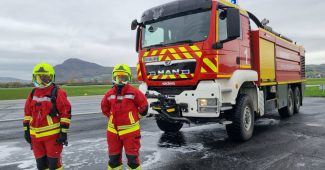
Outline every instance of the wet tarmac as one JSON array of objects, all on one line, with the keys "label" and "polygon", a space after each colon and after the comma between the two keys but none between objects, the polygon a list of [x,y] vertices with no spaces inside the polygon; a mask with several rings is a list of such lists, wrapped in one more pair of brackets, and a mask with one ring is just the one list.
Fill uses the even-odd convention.
[{"label": "wet tarmac", "polygon": [[[144,118],[141,122],[142,133],[141,144],[141,160],[143,169],[171,170],[183,170],[192,169],[196,170],[215,169],[221,170],[236,169],[276,169],[297,170],[302,169],[321,170],[325,169],[325,98],[306,98],[299,114],[287,119],[281,119],[276,112],[271,113],[264,117],[257,120],[254,135],[252,139],[243,143],[236,143],[228,139],[224,126],[215,123],[199,125],[184,125],[180,132],[176,133],[164,133],[159,130],[153,118]],[[63,159],[65,169],[82,170],[102,170],[107,169],[107,164],[108,158],[107,153],[106,134],[106,118],[99,113],[93,114],[77,115],[73,117],[71,129],[69,136],[69,146],[64,148]],[[14,170],[22,169],[29,170],[36,169],[35,162],[30,148],[23,139],[22,125],[22,121],[2,121],[0,124],[0,170]],[[83,98],[83,103],[88,101]],[[88,100],[94,101],[94,97]],[[88,108],[94,110],[99,108]]]}]

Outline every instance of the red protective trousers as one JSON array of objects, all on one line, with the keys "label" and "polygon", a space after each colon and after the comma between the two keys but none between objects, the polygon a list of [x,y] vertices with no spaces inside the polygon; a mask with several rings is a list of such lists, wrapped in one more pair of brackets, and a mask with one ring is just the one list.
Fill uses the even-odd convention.
[{"label": "red protective trousers", "polygon": [[[116,155],[121,155],[123,147],[124,147],[125,153],[128,155],[132,155],[136,156],[136,163],[139,164],[140,164],[139,159],[139,151],[141,146],[140,141],[141,136],[139,131],[138,134],[128,135],[128,137],[121,137],[116,134],[108,132],[107,133],[108,152],[109,156]],[[122,157],[120,157],[119,162],[121,165],[122,163]]]},{"label": "red protective trousers", "polygon": [[58,144],[56,141],[56,139],[52,139],[44,141],[38,141],[34,139],[32,139],[32,147],[35,158],[37,159],[41,158],[45,156],[52,158],[58,158],[57,167],[62,167],[61,156],[62,151],[63,149],[63,145]]}]

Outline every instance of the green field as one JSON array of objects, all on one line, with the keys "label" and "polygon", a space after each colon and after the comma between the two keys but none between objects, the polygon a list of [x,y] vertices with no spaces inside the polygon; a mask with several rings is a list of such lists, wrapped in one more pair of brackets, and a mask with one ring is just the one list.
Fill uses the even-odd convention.
[{"label": "green field", "polygon": [[[325,91],[320,90],[319,87],[320,86],[314,86],[308,87],[307,85],[305,92],[305,96],[312,97],[325,97]],[[325,80],[324,78],[322,79],[308,79],[306,84],[309,85],[316,85],[325,84]]]},{"label": "green field", "polygon": [[[61,89],[62,88],[67,92],[68,96],[77,96],[98,95],[102,95],[111,88],[111,85],[92,85],[90,86],[61,86]],[[31,92],[32,88],[0,88],[0,100],[8,100],[21,99],[25,99],[28,95]],[[325,92],[321,91],[318,86],[314,87],[306,87],[305,94],[305,96],[312,97],[325,97]],[[314,85],[325,84],[325,79],[308,79],[306,84],[309,85]],[[139,85],[134,85],[137,86]]]},{"label": "green field", "polygon": [[319,87],[306,87],[304,96],[311,97],[325,97],[325,91],[320,90]]},{"label": "green field", "polygon": [[325,84],[325,78],[321,78],[317,79],[307,79],[307,85],[316,85]]},{"label": "green field", "polygon": [[[96,95],[102,95],[109,90],[112,86],[110,85],[95,85],[91,86],[59,86],[66,91],[68,96],[77,96]],[[27,98],[28,94],[31,92],[32,88],[0,88],[0,100],[6,100],[23,99]]]}]

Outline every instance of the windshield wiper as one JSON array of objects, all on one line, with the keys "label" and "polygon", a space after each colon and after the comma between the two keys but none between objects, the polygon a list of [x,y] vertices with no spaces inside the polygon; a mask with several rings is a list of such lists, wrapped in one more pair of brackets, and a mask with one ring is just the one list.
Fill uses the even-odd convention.
[{"label": "windshield wiper", "polygon": [[147,49],[147,51],[151,50],[153,48],[161,47],[165,47],[166,45],[162,43],[154,45],[152,45],[147,47],[143,47]]},{"label": "windshield wiper", "polygon": [[183,41],[179,41],[170,43],[165,43],[167,44],[162,43],[146,47],[143,47],[147,49],[147,51],[151,50],[153,48],[161,47],[165,47],[169,45],[183,44],[186,43],[190,45],[192,45],[196,42],[192,40],[181,40]]},{"label": "windshield wiper", "polygon": [[172,43],[168,43],[168,45],[182,44],[187,43],[191,45],[193,45],[195,41],[191,40],[183,40],[181,41],[174,42]]}]

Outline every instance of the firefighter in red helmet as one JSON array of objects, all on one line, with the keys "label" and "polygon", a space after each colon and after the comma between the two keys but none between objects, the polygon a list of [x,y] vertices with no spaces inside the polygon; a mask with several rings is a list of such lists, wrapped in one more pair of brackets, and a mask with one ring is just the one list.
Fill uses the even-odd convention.
[{"label": "firefighter in red helmet", "polygon": [[108,168],[110,170],[118,170],[122,169],[122,150],[124,146],[124,148],[128,162],[128,168],[137,170],[141,169],[139,157],[140,141],[140,128],[139,119],[147,114],[148,109],[148,105],[147,100],[144,94],[140,91],[129,84],[131,77],[131,68],[124,64],[119,64],[113,69],[112,76],[114,87],[106,93],[101,103],[101,108],[104,115],[108,117],[107,138],[109,159]]},{"label": "firefighter in red helmet", "polygon": [[52,66],[46,63],[40,63],[34,67],[33,74],[33,83],[35,87],[27,98],[24,109],[25,113],[23,122],[24,128],[24,136],[26,141],[31,144],[32,149],[36,160],[38,170],[62,170],[63,168],[61,161],[61,153],[63,149],[63,144],[67,145],[67,133],[69,128],[71,116],[71,106],[68,100],[65,92],[54,84],[55,76],[55,72]]}]

